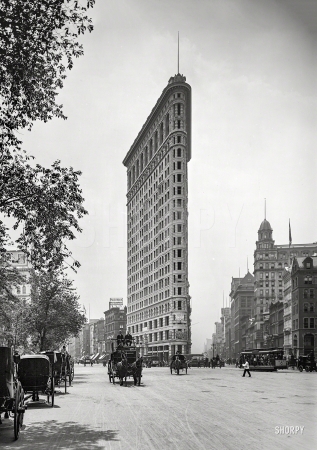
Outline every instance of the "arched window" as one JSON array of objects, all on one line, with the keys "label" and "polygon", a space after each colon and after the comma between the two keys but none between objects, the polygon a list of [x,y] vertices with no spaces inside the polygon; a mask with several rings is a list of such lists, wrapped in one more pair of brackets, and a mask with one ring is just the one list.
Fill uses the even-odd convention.
[{"label": "arched window", "polygon": [[145,158],[144,163],[145,167],[147,166],[148,162],[148,147],[146,147],[145,150],[144,155],[145,153]]},{"label": "arched window", "polygon": [[133,166],[132,169],[132,184],[134,184],[135,180],[135,166]]},{"label": "arched window", "polygon": [[142,173],[144,166],[144,160],[143,153],[141,153],[140,162],[140,173]]},{"label": "arched window", "polygon": [[140,177],[139,176],[139,172],[140,174],[139,169],[139,160],[137,160],[136,165],[136,178]]},{"label": "arched window", "polygon": [[166,115],[165,126],[165,136],[166,138],[169,134],[169,114]]}]

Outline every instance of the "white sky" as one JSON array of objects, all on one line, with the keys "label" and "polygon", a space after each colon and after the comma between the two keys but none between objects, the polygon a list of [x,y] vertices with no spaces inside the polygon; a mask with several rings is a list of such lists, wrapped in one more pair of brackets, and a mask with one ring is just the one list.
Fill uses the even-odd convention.
[{"label": "white sky", "polygon": [[41,164],[48,165],[61,158],[62,164],[82,171],[81,184],[89,215],[80,222],[84,232],[71,246],[74,256],[82,265],[77,275],[72,275],[83,303],[92,318],[102,317],[111,296],[127,298],[126,269],[126,171],[122,161],[169,79],[177,72],[177,32],[180,31],[180,72],[185,75],[192,88],[192,159],[189,164],[189,276],[192,313],[193,352],[202,352],[205,338],[210,338],[214,330],[214,322],[219,320],[223,297],[229,301],[231,278],[246,274],[248,256],[249,268],[253,273],[253,255],[258,228],[264,217],[264,198],[267,198],[267,217],[273,229],[273,237],[277,244],[288,244],[288,220],[291,220],[293,244],[316,242],[316,172],[317,72],[316,68],[317,2],[305,0],[98,0],[91,14],[94,19],[95,30],[82,38],[86,54],[76,61],[58,98],[69,120],[54,120],[47,124],[37,123],[31,133],[23,132],[25,147]]}]

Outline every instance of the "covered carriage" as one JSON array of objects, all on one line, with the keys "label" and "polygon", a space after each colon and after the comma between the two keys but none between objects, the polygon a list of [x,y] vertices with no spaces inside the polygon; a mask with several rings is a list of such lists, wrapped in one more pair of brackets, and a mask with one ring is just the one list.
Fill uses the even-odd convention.
[{"label": "covered carriage", "polygon": [[46,351],[42,353],[49,357],[52,366],[55,386],[64,387],[66,394],[67,390],[67,385],[71,386],[72,381],[74,377],[74,365],[70,356],[68,355],[64,355],[58,351]]},{"label": "covered carriage", "polygon": [[135,346],[127,346],[119,345],[116,350],[112,352],[110,358],[108,362],[108,374],[110,382],[115,383],[115,378],[118,378],[120,381],[120,385],[122,385],[124,379],[126,383],[126,379],[132,377],[134,381],[134,385],[140,385],[142,376],[142,358],[139,358],[137,350]]},{"label": "covered carriage", "polygon": [[4,413],[4,418],[13,417],[14,427],[14,435],[15,439],[18,439],[20,430],[22,426],[25,409],[24,400],[24,392],[21,384],[16,375],[16,363],[18,363],[18,357],[13,356],[11,347],[0,347],[0,425],[2,422],[2,413]]},{"label": "covered carriage", "polygon": [[176,354],[171,357],[170,366],[170,370],[171,374],[176,373],[179,375],[180,371],[184,371],[184,369],[187,375],[188,365],[187,361],[184,355],[180,354]]},{"label": "covered carriage", "polygon": [[30,398],[34,401],[39,401],[39,395],[45,395],[47,398],[47,403],[51,403],[52,408],[54,405],[54,392],[55,387],[53,367],[48,356],[43,354],[39,354],[35,355],[22,355],[18,367],[18,377],[20,381],[26,395],[26,399]]}]

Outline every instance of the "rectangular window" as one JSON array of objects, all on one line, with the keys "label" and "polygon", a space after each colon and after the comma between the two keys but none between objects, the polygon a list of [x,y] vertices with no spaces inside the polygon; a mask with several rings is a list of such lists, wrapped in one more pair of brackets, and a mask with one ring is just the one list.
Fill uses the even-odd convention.
[{"label": "rectangular window", "polygon": [[182,308],[182,301],[178,301],[178,310],[181,310]]},{"label": "rectangular window", "polygon": [[315,319],[314,318],[310,318],[310,328],[315,328]]},{"label": "rectangular window", "polygon": [[304,318],[304,328],[306,328],[307,330],[308,326],[308,318]]},{"label": "rectangular window", "polygon": [[177,182],[181,182],[182,180],[182,174],[177,174]]},{"label": "rectangular window", "polygon": [[182,288],[180,287],[177,288],[178,290],[177,294],[180,295],[182,294]]}]

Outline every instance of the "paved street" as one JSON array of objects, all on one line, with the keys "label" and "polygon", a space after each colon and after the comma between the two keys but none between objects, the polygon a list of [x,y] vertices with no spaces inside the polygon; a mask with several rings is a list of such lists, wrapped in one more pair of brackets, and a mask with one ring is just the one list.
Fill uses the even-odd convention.
[{"label": "paved street", "polygon": [[54,409],[43,403],[30,405],[25,415],[24,427],[17,442],[13,441],[13,422],[6,419],[0,427],[0,448],[5,449],[51,449],[132,449],[160,449],[194,449],[296,449],[301,448],[312,449],[317,447],[317,393],[317,373],[301,373],[292,370],[275,373],[252,373],[252,378],[242,378],[242,370],[231,367],[212,369],[194,368],[189,370],[188,375],[170,375],[168,368],[158,368],[144,369],[141,387],[134,387],[131,379],[127,387],[109,384],[106,368],[100,366],[76,366],[74,383],[67,394],[56,393]]}]

